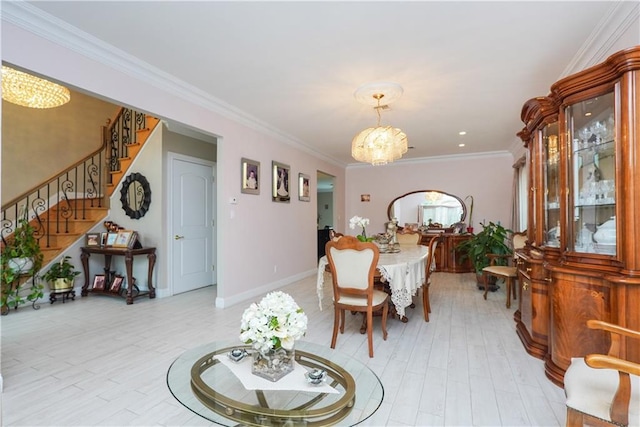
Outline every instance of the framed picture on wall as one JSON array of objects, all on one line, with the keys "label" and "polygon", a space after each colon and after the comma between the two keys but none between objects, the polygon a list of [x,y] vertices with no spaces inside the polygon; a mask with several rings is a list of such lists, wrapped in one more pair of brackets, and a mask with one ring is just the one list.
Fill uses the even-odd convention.
[{"label": "framed picture on wall", "polygon": [[309,202],[310,200],[310,176],[302,173],[299,173],[298,182],[298,197],[300,201],[304,201]]},{"label": "framed picture on wall", "polygon": [[252,194],[258,195],[260,193],[259,177],[260,173],[260,162],[253,160],[242,158],[241,161],[241,193]]},{"label": "framed picture on wall", "polygon": [[290,202],[290,166],[274,161],[272,161],[272,201],[277,202]]}]

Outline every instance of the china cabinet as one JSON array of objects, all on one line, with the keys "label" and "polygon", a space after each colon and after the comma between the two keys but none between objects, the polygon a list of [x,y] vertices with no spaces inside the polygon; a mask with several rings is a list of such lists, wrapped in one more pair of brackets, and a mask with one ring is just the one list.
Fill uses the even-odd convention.
[{"label": "china cabinet", "polygon": [[[599,319],[633,329],[640,328],[640,191],[640,106],[640,45],[611,55],[605,62],[552,84],[549,96],[531,99],[524,104],[521,117],[526,127],[518,134],[524,141],[530,166],[528,241],[526,247],[517,254],[519,271],[519,308],[514,315],[518,334],[527,352],[544,360],[546,376],[560,386],[571,358],[608,350],[609,342],[604,333],[586,328],[586,320]],[[640,363],[640,345],[625,340],[621,345],[621,357]]]}]

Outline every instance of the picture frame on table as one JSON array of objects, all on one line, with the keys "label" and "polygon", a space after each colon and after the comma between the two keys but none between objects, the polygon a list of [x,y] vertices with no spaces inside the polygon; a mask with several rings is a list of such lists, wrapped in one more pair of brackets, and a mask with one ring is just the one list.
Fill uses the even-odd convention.
[{"label": "picture frame on table", "polygon": [[99,233],[86,233],[86,245],[87,247],[100,246],[101,242],[101,234]]},{"label": "picture frame on table", "polygon": [[92,287],[93,290],[104,291],[105,289],[105,275],[100,274],[96,274],[98,275],[95,275]]},{"label": "picture frame on table", "polygon": [[119,293],[122,288],[122,286],[124,282],[124,277],[120,275],[115,275],[111,284],[109,288],[109,292],[118,293]]},{"label": "picture frame on table", "polygon": [[118,230],[116,238],[112,246],[115,248],[128,248],[129,242],[134,232],[133,230]]},{"label": "picture frame on table", "polygon": [[241,193],[259,195],[260,193],[260,163],[261,162],[245,158],[241,158]]},{"label": "picture frame on table", "polygon": [[100,233],[100,246],[104,247],[105,246],[106,246],[107,241],[107,237],[108,233],[107,232],[104,232]]},{"label": "picture frame on table", "polygon": [[308,202],[310,201],[310,176],[299,172],[298,181],[298,200]]},{"label": "picture frame on table", "polygon": [[277,202],[284,202],[288,203],[290,200],[290,166],[276,161],[272,161],[272,201]]},{"label": "picture frame on table", "polygon": [[114,244],[117,238],[118,234],[117,232],[109,232],[106,237],[105,246],[110,247]]}]

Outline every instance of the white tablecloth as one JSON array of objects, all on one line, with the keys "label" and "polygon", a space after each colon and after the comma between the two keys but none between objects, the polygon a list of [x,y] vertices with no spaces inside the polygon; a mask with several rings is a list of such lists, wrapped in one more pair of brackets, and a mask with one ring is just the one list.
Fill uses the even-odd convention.
[{"label": "white tablecloth", "polygon": [[[425,265],[428,252],[428,247],[421,245],[401,245],[401,251],[397,253],[386,254],[380,254],[379,260],[377,266],[382,276],[388,282],[392,292],[391,299],[396,308],[397,313],[401,316],[405,316],[405,308],[409,306],[412,302],[412,298],[423,283],[425,278]],[[317,278],[317,291],[320,307],[322,311],[322,305],[325,267],[328,263],[326,255],[319,259]]]}]

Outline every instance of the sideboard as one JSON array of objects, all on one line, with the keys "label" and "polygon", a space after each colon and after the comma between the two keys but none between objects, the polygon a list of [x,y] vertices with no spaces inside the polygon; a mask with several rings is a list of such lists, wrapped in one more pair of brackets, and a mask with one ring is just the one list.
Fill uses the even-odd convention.
[{"label": "sideboard", "polygon": [[420,244],[427,245],[433,236],[441,236],[441,240],[436,250],[436,272],[461,273],[474,272],[473,267],[469,259],[461,260],[462,253],[455,248],[463,241],[467,240],[473,235],[465,233],[465,234],[440,232],[440,233],[427,232],[422,234]]}]

